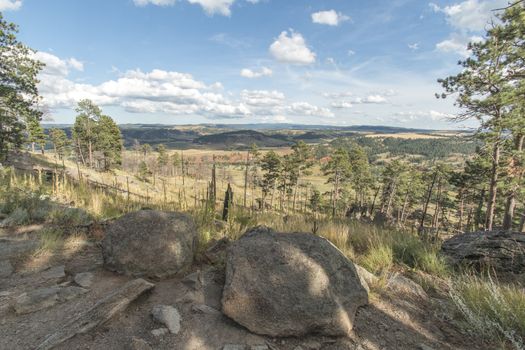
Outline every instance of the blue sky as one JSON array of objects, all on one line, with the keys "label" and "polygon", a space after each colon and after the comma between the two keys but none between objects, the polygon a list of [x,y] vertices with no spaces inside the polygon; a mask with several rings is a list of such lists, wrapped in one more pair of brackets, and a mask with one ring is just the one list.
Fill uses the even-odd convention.
[{"label": "blue sky", "polygon": [[239,123],[287,122],[294,123],[348,125],[360,124],[431,128],[456,128],[476,125],[472,123],[452,124],[447,119],[456,112],[452,101],[437,100],[433,94],[442,90],[435,80],[458,71],[457,61],[467,56],[466,44],[473,40],[481,40],[493,9],[506,5],[507,0],[389,0],[110,0],[73,1],[69,0],[0,0],[0,9],[6,18],[20,25],[20,39],[38,52],[34,56],[47,64],[40,76],[40,92],[56,123],[71,123],[75,117],[74,106],[81,98],[91,98],[120,123],[155,123],[178,124],[214,122]]}]

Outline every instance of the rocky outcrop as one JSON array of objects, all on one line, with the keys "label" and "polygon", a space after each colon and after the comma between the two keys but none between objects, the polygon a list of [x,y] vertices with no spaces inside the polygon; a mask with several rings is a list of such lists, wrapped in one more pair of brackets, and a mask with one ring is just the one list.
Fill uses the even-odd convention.
[{"label": "rocky outcrop", "polygon": [[180,330],[181,326],[181,317],[177,309],[172,306],[168,305],[158,305],[153,308],[151,313],[154,319],[158,322],[166,326],[170,333],[174,334],[178,334]]},{"label": "rocky outcrop", "polygon": [[223,292],[222,304],[223,313],[254,333],[272,336],[301,336],[312,333],[330,336],[345,336],[350,334],[357,308],[368,303],[368,295],[362,284],[354,266],[340,251],[327,240],[311,234],[301,233],[278,233],[266,227],[258,227],[248,231],[229,247],[226,266],[226,281]]},{"label": "rocky outcrop", "polygon": [[525,235],[521,233],[501,231],[491,231],[489,232],[481,232],[469,233],[455,236],[443,243],[442,248],[442,252],[448,259],[451,264],[458,266],[469,266],[479,268],[489,267],[498,272],[525,273]]},{"label": "rocky outcrop", "polygon": [[172,276],[187,270],[193,261],[198,237],[194,222],[188,215],[175,212],[165,212],[150,210],[143,210],[125,215],[108,226],[103,243],[103,250],[104,264],[107,269],[128,275],[137,276],[144,276],[156,278],[164,278]]}]

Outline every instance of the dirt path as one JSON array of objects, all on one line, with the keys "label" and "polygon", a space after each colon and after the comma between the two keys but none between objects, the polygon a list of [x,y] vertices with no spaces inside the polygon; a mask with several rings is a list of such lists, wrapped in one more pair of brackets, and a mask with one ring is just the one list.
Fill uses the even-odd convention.
[{"label": "dirt path", "polygon": [[[181,277],[162,281],[153,281],[155,288],[133,301],[125,311],[105,324],[85,334],[80,334],[60,345],[56,349],[139,349],[131,344],[138,339],[147,343],[152,349],[211,350],[222,349],[227,343],[247,346],[266,345],[268,349],[290,350],[335,349],[345,350],[412,349],[484,349],[483,345],[459,332],[446,318],[451,317],[444,301],[430,297],[426,300],[414,295],[384,290],[373,294],[369,305],[360,309],[356,317],[353,339],[342,339],[321,337],[274,339],[253,334],[220,313],[220,302],[224,280],[223,271],[212,266],[194,266],[194,272],[200,271],[202,284],[193,284]],[[24,314],[16,314],[11,306],[3,309],[0,319],[0,350],[34,349],[48,335],[60,328],[70,318],[87,309],[131,279],[103,270],[99,245],[89,242],[76,242],[76,244],[65,244],[61,250],[51,256],[39,256],[19,254],[9,260],[14,267],[14,274],[0,280],[0,305],[8,299],[10,306],[19,294],[41,288],[56,286],[75,286],[74,277],[79,272],[93,272],[93,282],[87,292],[72,299],[35,312]],[[164,327],[151,318],[151,309],[157,305],[171,305],[176,307],[182,317],[181,330],[178,334],[153,335],[152,331]],[[15,241],[31,242],[38,236],[38,226],[36,231],[3,233],[0,244],[4,250]],[[49,272],[63,265],[63,275]]]}]

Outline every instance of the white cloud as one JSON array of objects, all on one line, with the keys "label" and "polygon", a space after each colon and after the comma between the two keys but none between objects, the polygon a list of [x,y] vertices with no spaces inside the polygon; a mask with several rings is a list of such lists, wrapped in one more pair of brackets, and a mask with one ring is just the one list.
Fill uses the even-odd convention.
[{"label": "white cloud", "polygon": [[78,60],[74,58],[70,58],[66,60],[63,60],[56,56],[52,54],[42,51],[38,51],[33,54],[33,58],[45,64],[45,66],[42,73],[48,75],[53,75],[66,76],[69,72],[70,68],[72,68],[79,71],[83,71],[83,63]]},{"label": "white cloud", "polygon": [[494,9],[503,7],[508,5],[508,0],[465,0],[465,1],[447,6],[441,7],[433,2],[429,4],[433,11],[444,13],[448,23],[457,29],[467,31],[482,31],[494,17]]},{"label": "white cloud", "polygon": [[220,14],[226,16],[230,16],[231,12],[230,7],[236,0],[188,0],[189,3],[194,4],[199,4],[204,10],[208,15]]},{"label": "white cloud", "polygon": [[270,45],[270,52],[276,60],[283,62],[294,64],[310,64],[315,62],[317,55],[308,48],[302,35],[291,30],[289,37],[287,31],[283,31],[275,41]]},{"label": "white cloud", "polygon": [[258,71],[253,70],[246,68],[242,69],[240,73],[242,77],[253,79],[251,78],[258,78],[268,76],[272,76],[273,72],[270,68],[264,67],[263,67]]},{"label": "white cloud", "polygon": [[296,102],[288,106],[287,109],[288,113],[295,115],[306,116],[322,117],[329,118],[333,118],[334,116],[333,112],[330,109],[316,106],[311,104],[307,102]]},{"label": "white cloud", "polygon": [[419,49],[419,45],[421,44],[417,43],[414,43],[412,44],[408,44],[408,48],[414,51],[417,51]]},{"label": "white cloud", "polygon": [[331,103],[331,107],[333,108],[340,109],[348,109],[353,107],[353,105],[351,102],[347,101],[335,101]]},{"label": "white cloud", "polygon": [[151,4],[151,5],[162,6],[169,6],[173,5],[178,1],[176,0],[133,0],[135,5],[138,6],[145,6]]},{"label": "white cloud", "polygon": [[72,108],[79,100],[87,98],[93,100],[96,104],[119,106],[129,112],[144,113],[193,114],[208,117],[237,118],[249,115],[252,111],[243,103],[237,103],[214,91],[222,89],[222,84],[216,83],[209,85],[194,79],[192,75],[184,73],[156,69],[149,72],[143,72],[139,70],[131,70],[124,73],[117,80],[110,80],[97,85],[76,83],[68,78],[70,68],[77,69],[83,69],[81,62],[75,59],[64,60],[45,52],[36,52],[35,57],[47,64],[40,75],[39,91],[43,98],[43,103],[50,108]]},{"label": "white cloud", "polygon": [[469,42],[479,42],[485,40],[478,36],[473,36],[469,37],[462,35],[456,34],[452,34],[449,38],[436,44],[436,49],[443,52],[454,53],[466,58],[472,53],[468,50],[468,46]]},{"label": "white cloud", "polygon": [[334,10],[330,10],[326,11],[322,11],[314,13],[311,16],[313,23],[328,25],[333,26],[337,26],[341,23],[350,19],[351,18],[341,13],[339,13]]},{"label": "white cloud", "polygon": [[[207,14],[211,16],[217,14],[227,16],[231,16],[231,7],[235,2],[237,0],[186,0],[192,4],[197,4],[201,6]],[[171,6],[175,4],[178,0],[133,0],[136,6],[140,6],[142,7],[150,4],[158,6]],[[245,0],[252,4],[256,4],[261,0]]]},{"label": "white cloud", "polygon": [[356,54],[357,53],[353,50],[348,50],[347,52],[348,56],[352,56]]},{"label": "white cloud", "polygon": [[408,111],[396,112],[394,115],[394,119],[399,122],[405,123],[420,120],[444,121],[446,121],[454,117],[454,115],[447,113],[440,112],[433,110],[428,111]]},{"label": "white cloud", "polygon": [[377,94],[373,95],[369,95],[363,98],[359,97],[353,100],[353,103],[358,104],[381,104],[386,103],[389,101],[384,96]]},{"label": "white cloud", "polygon": [[285,100],[285,95],[281,92],[277,91],[257,90],[244,90],[241,92],[241,96],[243,103],[251,106],[262,107],[266,107],[270,106],[274,107],[283,105]]},{"label": "white cloud", "polygon": [[0,11],[18,10],[22,5],[22,0],[0,0]]}]

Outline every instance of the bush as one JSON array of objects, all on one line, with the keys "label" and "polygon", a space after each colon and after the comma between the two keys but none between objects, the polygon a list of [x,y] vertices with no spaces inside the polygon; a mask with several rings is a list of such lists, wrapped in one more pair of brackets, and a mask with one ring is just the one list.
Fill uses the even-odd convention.
[{"label": "bush", "polygon": [[47,228],[40,231],[40,251],[52,251],[56,250],[63,245],[64,241],[64,233],[61,229],[57,228]]},{"label": "bush", "polygon": [[467,273],[454,281],[450,293],[452,299],[457,309],[463,317],[465,329],[473,334],[484,338],[488,341],[498,339],[511,345],[516,349],[523,349],[525,337],[525,294],[522,286],[510,285],[503,285],[494,280],[490,275],[486,278],[481,278]]},{"label": "bush", "polygon": [[30,221],[30,216],[27,210],[23,208],[16,208],[15,210],[11,212],[9,216],[2,222],[2,226],[6,227],[10,227],[29,224],[31,220]]}]

